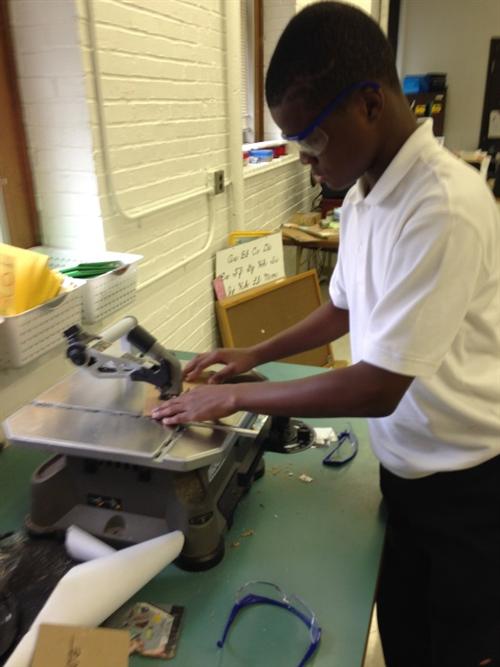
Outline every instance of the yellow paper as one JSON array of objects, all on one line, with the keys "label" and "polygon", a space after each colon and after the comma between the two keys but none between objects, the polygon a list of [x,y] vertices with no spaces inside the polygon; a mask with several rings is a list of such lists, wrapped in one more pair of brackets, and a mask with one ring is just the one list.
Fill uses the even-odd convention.
[{"label": "yellow paper", "polygon": [[62,282],[62,276],[49,268],[48,263],[49,259],[46,255],[6,244],[0,244],[0,258],[2,270],[2,281],[0,287],[0,314],[7,315],[15,315],[31,309],[53,298],[59,293]]}]

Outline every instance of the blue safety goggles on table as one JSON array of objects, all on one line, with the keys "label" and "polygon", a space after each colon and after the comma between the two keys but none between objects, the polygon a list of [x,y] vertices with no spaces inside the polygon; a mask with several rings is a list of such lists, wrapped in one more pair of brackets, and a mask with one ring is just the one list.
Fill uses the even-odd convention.
[{"label": "blue safety goggles on table", "polygon": [[327,466],[339,467],[344,465],[353,459],[356,455],[359,449],[359,445],[357,437],[349,424],[343,431],[339,433],[332,449],[323,459],[323,464]]},{"label": "blue safety goggles on table", "polygon": [[258,604],[264,604],[279,607],[292,613],[304,623],[309,630],[309,646],[298,666],[303,667],[313,655],[320,641],[321,630],[314,612],[297,596],[289,596],[273,583],[262,581],[250,581],[237,591],[236,599],[227,621],[221,638],[217,643],[219,649],[223,647],[231,626],[239,611],[245,607]]}]

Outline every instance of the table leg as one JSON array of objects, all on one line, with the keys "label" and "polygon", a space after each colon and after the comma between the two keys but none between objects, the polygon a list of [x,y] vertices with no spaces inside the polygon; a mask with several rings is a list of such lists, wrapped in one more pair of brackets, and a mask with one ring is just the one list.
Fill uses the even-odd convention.
[{"label": "table leg", "polygon": [[296,245],[296,274],[299,274],[301,270],[302,255],[303,249],[300,245]]}]

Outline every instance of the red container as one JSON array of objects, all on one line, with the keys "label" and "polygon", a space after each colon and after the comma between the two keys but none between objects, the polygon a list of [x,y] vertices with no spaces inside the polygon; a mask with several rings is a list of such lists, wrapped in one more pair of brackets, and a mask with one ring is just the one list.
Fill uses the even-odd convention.
[{"label": "red container", "polygon": [[287,154],[286,148],[287,149],[286,143],[281,145],[275,146],[273,148],[273,158],[275,158],[283,156]]}]

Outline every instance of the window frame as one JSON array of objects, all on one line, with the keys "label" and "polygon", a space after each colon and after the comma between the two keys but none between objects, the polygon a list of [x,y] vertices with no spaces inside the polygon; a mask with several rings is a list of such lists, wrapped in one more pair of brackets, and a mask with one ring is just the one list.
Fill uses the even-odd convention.
[{"label": "window frame", "polygon": [[7,234],[9,238],[3,238],[6,243],[25,248],[37,245],[39,238],[39,220],[36,206],[32,175],[23,121],[22,107],[17,82],[17,76],[7,2],[0,2],[0,125],[2,129],[2,140],[0,144],[0,188],[1,188],[4,224],[2,235]]},{"label": "window frame", "polygon": [[[242,82],[246,89],[242,93],[243,100],[242,109],[242,123],[243,129],[242,144],[259,142],[263,140],[264,132],[264,96],[263,91],[264,81],[263,64],[264,60],[263,51],[263,0],[240,0],[242,4],[241,47],[242,69]],[[249,117],[250,122],[246,122]]]}]

